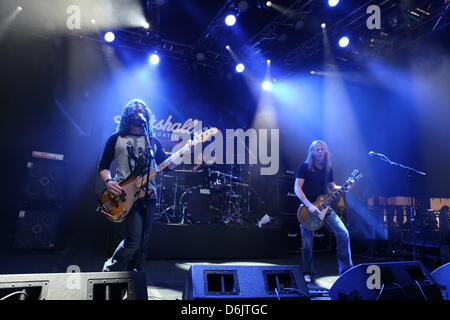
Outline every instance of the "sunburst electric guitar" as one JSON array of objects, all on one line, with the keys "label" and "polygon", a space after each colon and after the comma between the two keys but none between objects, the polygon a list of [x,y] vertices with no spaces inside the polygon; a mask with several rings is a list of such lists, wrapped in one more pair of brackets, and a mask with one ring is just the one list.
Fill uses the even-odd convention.
[{"label": "sunburst electric guitar", "polygon": [[[194,136],[194,139],[190,140],[179,150],[173,154],[160,164],[158,166],[157,170],[151,170],[150,173],[143,176],[139,175],[137,172],[133,173],[119,184],[124,191],[118,196],[113,196],[105,189],[101,194],[98,200],[99,204],[98,209],[100,213],[104,214],[106,218],[114,222],[122,222],[127,217],[135,202],[137,200],[145,196],[146,194],[142,187],[146,185],[147,179],[151,179],[166,168],[174,160],[191,151],[191,147],[199,143],[203,143],[218,132],[218,128],[210,128]],[[150,188],[149,193],[151,194],[152,190]]]},{"label": "sunburst electric guitar", "polygon": [[317,198],[317,200],[312,204],[317,207],[320,212],[320,214],[311,213],[306,206],[301,204],[297,211],[297,215],[298,221],[302,224],[304,228],[311,231],[315,231],[319,229],[323,226],[325,215],[329,212],[331,203],[339,196],[344,192],[348,191],[349,186],[361,178],[362,178],[362,173],[358,170],[354,170],[351,175],[344,184],[341,189],[335,191],[328,195],[322,195]]}]

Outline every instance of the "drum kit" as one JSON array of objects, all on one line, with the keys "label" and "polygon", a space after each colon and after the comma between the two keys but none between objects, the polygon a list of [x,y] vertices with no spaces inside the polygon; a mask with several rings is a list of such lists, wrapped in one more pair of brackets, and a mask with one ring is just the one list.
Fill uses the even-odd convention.
[{"label": "drum kit", "polygon": [[157,180],[158,188],[158,204],[155,219],[162,222],[189,224],[246,224],[254,222],[251,216],[250,207],[251,188],[248,183],[243,183],[245,173],[241,165],[233,165],[221,170],[215,170],[216,166],[202,166],[197,170],[174,170],[159,176]]}]

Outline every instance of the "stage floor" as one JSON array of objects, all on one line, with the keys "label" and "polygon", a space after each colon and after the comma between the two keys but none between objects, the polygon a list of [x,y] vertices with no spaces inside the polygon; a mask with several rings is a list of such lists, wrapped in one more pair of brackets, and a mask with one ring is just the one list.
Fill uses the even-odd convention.
[{"label": "stage floor", "polygon": [[[148,260],[145,269],[147,277],[148,300],[181,300],[189,267],[194,264],[253,265],[301,265],[300,252],[291,252],[283,258],[239,259],[229,259],[221,260],[213,259],[191,260],[187,259],[161,260]],[[0,266],[0,274],[59,273],[64,272],[76,265],[82,272],[100,272],[102,267],[105,257],[97,252],[84,252],[68,250],[49,252],[25,251],[11,251],[1,253]],[[309,285],[310,293],[326,294],[338,277],[337,270],[336,256],[334,252],[316,252],[315,257],[318,274],[316,280]],[[368,261],[364,259],[356,259],[354,263],[363,263]],[[315,299],[328,299],[319,297]]]},{"label": "stage floor", "polygon": [[[93,243],[89,239],[74,237],[64,248],[52,251],[22,250],[3,249],[0,253],[0,274],[60,273],[67,272],[75,267],[81,272],[100,272],[107,255],[104,246]],[[287,251],[278,257],[242,258],[209,258],[203,259],[189,258],[167,259],[150,258],[147,262],[145,268],[147,279],[148,300],[181,300],[190,265],[196,264],[252,265],[301,265],[301,253],[297,251]],[[318,273],[314,282],[308,285],[311,294],[325,295],[314,299],[327,299],[326,294],[338,277],[336,252],[322,252],[314,253],[316,268]],[[353,258],[354,266],[363,263],[396,261],[409,259],[394,259],[366,257],[354,254]]]}]

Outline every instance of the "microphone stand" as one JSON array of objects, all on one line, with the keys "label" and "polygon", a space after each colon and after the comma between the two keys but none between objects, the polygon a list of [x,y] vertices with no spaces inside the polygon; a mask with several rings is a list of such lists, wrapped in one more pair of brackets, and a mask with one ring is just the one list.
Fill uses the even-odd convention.
[{"label": "microphone stand", "polygon": [[408,170],[409,190],[409,197],[410,211],[411,231],[412,236],[411,238],[413,249],[413,261],[416,261],[416,246],[415,223],[415,219],[413,203],[413,173],[425,176],[427,174],[425,173],[405,165],[391,161],[388,157],[382,154],[377,154],[378,158],[383,161],[387,162],[391,165],[400,167],[404,169]]},{"label": "microphone stand", "polygon": [[147,180],[145,186],[146,190],[145,193],[145,197],[144,208],[147,210],[148,205],[147,198],[149,194],[149,183],[151,167],[152,159],[154,159],[155,158],[153,148],[151,147],[150,140],[150,131],[146,121],[142,123],[142,128],[143,128],[146,140],[146,153],[147,167],[147,171],[146,176],[147,174]]}]

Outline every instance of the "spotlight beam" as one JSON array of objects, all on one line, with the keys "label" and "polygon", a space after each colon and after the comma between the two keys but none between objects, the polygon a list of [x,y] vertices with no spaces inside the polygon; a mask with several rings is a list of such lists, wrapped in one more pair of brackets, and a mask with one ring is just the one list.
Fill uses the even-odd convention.
[{"label": "spotlight beam", "polygon": [[5,34],[12,24],[16,18],[22,11],[23,10],[22,7],[19,6],[12,12],[7,16],[5,20],[0,23],[0,40],[2,40]]},{"label": "spotlight beam", "polygon": [[243,63],[242,64],[240,60],[238,57],[229,45],[228,46],[227,44],[226,49],[230,54],[232,56],[233,60],[236,64],[235,68],[236,72],[240,73],[244,71],[245,69],[245,67]]}]

